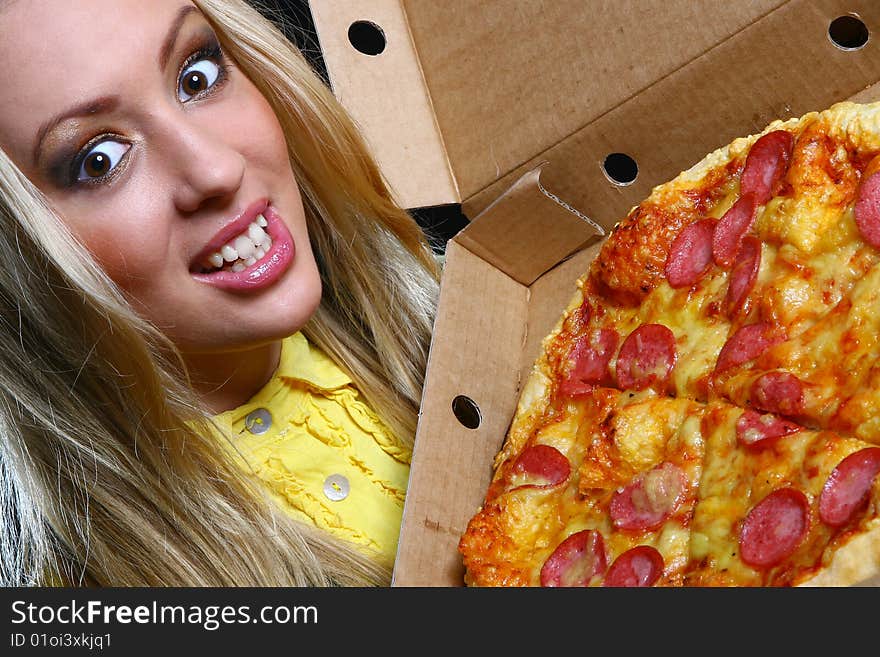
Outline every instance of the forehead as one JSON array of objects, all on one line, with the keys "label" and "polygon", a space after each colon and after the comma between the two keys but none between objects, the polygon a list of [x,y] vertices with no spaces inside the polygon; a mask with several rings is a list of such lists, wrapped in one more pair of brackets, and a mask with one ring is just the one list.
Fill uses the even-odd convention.
[{"label": "forehead", "polygon": [[186,0],[60,0],[15,0],[10,3],[0,3],[0,87],[0,143],[7,147],[20,148],[24,139],[32,139],[42,122],[63,109],[101,95],[123,93],[119,85],[135,82],[137,71],[157,71],[158,50],[179,9],[192,4]]}]

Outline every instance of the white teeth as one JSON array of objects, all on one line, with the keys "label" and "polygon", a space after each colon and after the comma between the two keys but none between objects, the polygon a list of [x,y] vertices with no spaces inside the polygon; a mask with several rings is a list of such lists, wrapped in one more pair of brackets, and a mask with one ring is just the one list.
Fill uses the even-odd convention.
[{"label": "white teeth", "polygon": [[243,235],[238,237],[234,240],[233,247],[237,253],[239,258],[244,259],[250,258],[254,253],[256,248],[254,242],[248,237]]},{"label": "white teeth", "polygon": [[227,244],[222,247],[220,252],[224,260],[228,262],[233,262],[238,259],[238,254],[236,250],[231,246]]},{"label": "white teeth", "polygon": [[268,234],[259,226],[253,223],[248,227],[248,236],[253,243],[258,246],[263,243],[268,239]]},{"label": "white teeth", "polygon": [[232,241],[226,244],[217,252],[210,254],[203,265],[208,263],[215,268],[231,269],[237,272],[241,271],[245,268],[252,265],[265,256],[272,245],[272,240],[268,233],[262,228],[269,224],[263,215],[259,214],[253,222],[248,226],[247,231],[241,234]]}]

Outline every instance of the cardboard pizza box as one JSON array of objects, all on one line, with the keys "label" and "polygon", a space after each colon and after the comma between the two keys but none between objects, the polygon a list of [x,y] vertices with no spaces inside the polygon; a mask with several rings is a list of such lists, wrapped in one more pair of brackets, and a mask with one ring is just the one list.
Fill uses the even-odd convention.
[{"label": "cardboard pizza box", "polygon": [[554,1],[539,4],[522,0],[312,0],[311,8],[333,91],[356,119],[400,204],[409,208],[458,203],[471,223],[448,242],[439,303],[393,581],[394,586],[461,586],[463,572],[457,541],[481,503],[524,382],[541,344],[575,291],[574,282],[588,267],[603,236],[657,185],[667,181],[732,139],[761,131],[771,120],[796,117],[843,100],[880,101],[880,4],[872,0],[703,0]]}]

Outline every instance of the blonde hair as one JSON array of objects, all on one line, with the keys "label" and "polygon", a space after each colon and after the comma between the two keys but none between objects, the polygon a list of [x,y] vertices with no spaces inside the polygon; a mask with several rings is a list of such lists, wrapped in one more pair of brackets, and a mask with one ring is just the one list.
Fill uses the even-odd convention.
[{"label": "blonde hair", "polygon": [[[180,354],[162,333],[136,314],[116,286],[75,239],[30,181],[0,152],[0,321],[0,531],[1,583],[5,585],[236,586],[383,585],[389,583],[390,565],[368,557],[355,547],[290,518],[275,506],[254,476],[231,463],[206,410],[191,388]],[[407,212],[396,205],[354,125],[299,52],[270,21],[242,0],[195,0],[233,61],[260,89],[274,109],[287,138],[290,159],[300,187],[324,289],[321,305],[303,332],[350,374],[362,394],[402,444],[413,444],[438,287],[438,268],[423,233]]]}]

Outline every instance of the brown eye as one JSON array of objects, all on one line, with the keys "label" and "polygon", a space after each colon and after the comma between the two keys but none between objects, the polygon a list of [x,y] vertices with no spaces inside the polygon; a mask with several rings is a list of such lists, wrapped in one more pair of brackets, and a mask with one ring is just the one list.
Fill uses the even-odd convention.
[{"label": "brown eye", "polygon": [[130,147],[130,144],[112,139],[106,138],[90,146],[81,161],[77,177],[77,181],[92,180],[104,177],[118,164],[122,157]]},{"label": "brown eye", "polygon": [[182,82],[182,89],[184,93],[192,96],[206,89],[208,86],[207,80],[204,74],[198,71],[194,71],[186,76]]},{"label": "brown eye", "polygon": [[105,154],[100,152],[89,154],[84,163],[84,170],[87,175],[91,177],[98,177],[107,173],[110,168],[110,162],[109,157]]},{"label": "brown eye", "polygon": [[185,102],[207,90],[216,83],[220,75],[221,69],[217,62],[206,57],[197,60],[188,66],[182,71],[178,88],[178,97],[181,102]]}]

